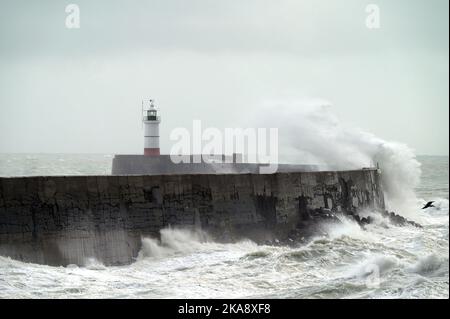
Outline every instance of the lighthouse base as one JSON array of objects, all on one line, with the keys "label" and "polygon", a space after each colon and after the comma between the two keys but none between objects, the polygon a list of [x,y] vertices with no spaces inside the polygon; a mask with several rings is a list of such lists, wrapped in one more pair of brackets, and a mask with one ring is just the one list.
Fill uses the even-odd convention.
[{"label": "lighthouse base", "polygon": [[[199,163],[194,163],[194,155],[190,155],[189,162],[174,163],[168,154],[161,154],[157,153],[145,153],[145,155],[115,155],[112,164],[112,175],[138,175],[142,174],[147,175],[188,174],[259,174],[261,167],[267,166],[267,164],[249,163],[240,163],[237,157],[228,158],[231,163],[223,163],[228,155],[222,155],[222,161],[217,163],[213,162],[206,162],[203,160]],[[325,170],[328,168],[318,165],[281,164],[278,164],[277,172],[308,172]],[[149,148],[145,150],[153,150]]]},{"label": "lighthouse base", "polygon": [[147,156],[159,156],[160,154],[160,149],[158,148],[145,148],[144,151],[144,155]]}]

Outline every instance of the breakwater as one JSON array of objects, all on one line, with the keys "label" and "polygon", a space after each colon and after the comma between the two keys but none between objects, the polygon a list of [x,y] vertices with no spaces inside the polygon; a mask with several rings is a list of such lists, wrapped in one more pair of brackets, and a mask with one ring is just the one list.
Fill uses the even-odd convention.
[{"label": "breakwater", "polygon": [[213,236],[217,241],[230,241],[247,238],[260,242],[276,238],[282,240],[305,219],[309,219],[322,209],[333,212],[358,211],[366,208],[384,210],[384,200],[379,171],[374,168],[348,171],[308,172],[279,173],[263,175],[255,174],[215,174],[92,176],[55,176],[0,178],[0,255],[31,262],[53,265],[84,264],[87,259],[93,257],[108,265],[132,263],[141,248],[141,237],[158,237],[160,229],[167,227],[200,228]]}]

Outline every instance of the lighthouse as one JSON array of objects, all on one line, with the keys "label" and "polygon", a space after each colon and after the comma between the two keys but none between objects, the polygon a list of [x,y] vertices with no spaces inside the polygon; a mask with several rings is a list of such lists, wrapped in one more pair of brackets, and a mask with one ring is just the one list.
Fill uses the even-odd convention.
[{"label": "lighthouse", "polygon": [[142,105],[143,114],[144,136],[144,156],[160,156],[159,137],[159,125],[161,121],[160,117],[156,108],[153,100],[149,100],[149,106]]}]

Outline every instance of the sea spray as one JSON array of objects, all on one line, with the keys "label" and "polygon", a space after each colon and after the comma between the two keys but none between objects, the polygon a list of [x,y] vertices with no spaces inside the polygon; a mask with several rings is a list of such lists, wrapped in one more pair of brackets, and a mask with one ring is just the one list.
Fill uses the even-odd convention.
[{"label": "sea spray", "polygon": [[[429,275],[434,273],[440,269],[445,263],[446,262],[442,260],[435,254],[431,254],[420,258],[419,259],[416,264],[415,264],[409,269],[413,272],[423,275]],[[448,264],[448,258],[447,260],[447,266]]]},{"label": "sea spray", "polygon": [[420,164],[416,159],[413,150],[404,144],[384,140],[372,134],[355,127],[344,125],[332,112],[330,102],[318,99],[310,100],[266,101],[258,110],[255,125],[263,127],[279,127],[279,154],[290,154],[279,160],[299,163],[324,165],[330,170],[358,169],[371,166],[379,166],[382,173],[382,183],[386,198],[387,208],[410,217],[411,208],[417,205],[414,189],[419,184],[421,172]]},{"label": "sea spray", "polygon": [[160,238],[143,237],[141,250],[138,254],[137,260],[142,260],[149,257],[154,258],[161,258],[186,255],[194,253],[217,252],[229,250],[232,246],[235,251],[250,252],[248,251],[255,252],[261,247],[251,240],[245,239],[231,243],[220,243],[213,241],[209,234],[202,230],[197,228],[198,229],[175,228],[169,227],[160,230]]},{"label": "sea spray", "polygon": [[339,214],[335,215],[340,221],[340,223],[327,223],[322,226],[326,232],[328,237],[332,240],[344,237],[342,236],[350,237],[361,240],[371,241],[375,240],[374,238],[374,234],[364,231],[357,222],[350,218]]},{"label": "sea spray", "polygon": [[150,238],[142,238],[142,247],[138,256],[138,260],[147,257],[153,257],[158,258],[165,257],[179,253],[189,253],[200,249],[203,243],[209,242],[209,237],[206,233],[199,229],[193,230],[188,229],[170,228],[160,229],[160,239]]},{"label": "sea spray", "polygon": [[375,271],[380,275],[381,275],[393,268],[398,267],[399,263],[398,259],[394,256],[378,254],[374,255],[369,255],[362,261],[352,268],[350,268],[348,273],[349,277],[353,277],[353,276],[357,277],[362,278],[366,277],[370,275]]},{"label": "sea spray", "polygon": [[[105,270],[106,268],[106,266],[100,261],[94,257],[88,257],[90,258],[86,258],[84,262],[84,266],[86,269],[95,270]],[[65,267],[68,268],[72,268],[70,267]]]}]

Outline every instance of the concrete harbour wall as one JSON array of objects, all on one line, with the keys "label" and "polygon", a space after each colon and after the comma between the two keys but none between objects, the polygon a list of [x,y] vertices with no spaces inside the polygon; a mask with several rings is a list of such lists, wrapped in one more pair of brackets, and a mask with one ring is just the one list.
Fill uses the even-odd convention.
[{"label": "concrete harbour wall", "polygon": [[245,237],[258,241],[285,237],[300,222],[307,211],[318,208],[325,208],[336,212],[348,210],[356,211],[367,208],[384,209],[384,201],[379,172],[375,168],[351,171],[278,173],[268,175],[248,174],[213,174],[101,176],[65,176],[0,178],[0,255],[30,262],[53,265],[84,264],[87,258],[94,257],[108,265],[132,263],[141,248],[141,236],[158,237],[160,229],[170,226],[200,228],[206,231],[219,241],[231,241]]}]

